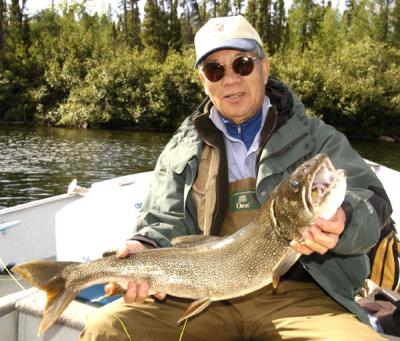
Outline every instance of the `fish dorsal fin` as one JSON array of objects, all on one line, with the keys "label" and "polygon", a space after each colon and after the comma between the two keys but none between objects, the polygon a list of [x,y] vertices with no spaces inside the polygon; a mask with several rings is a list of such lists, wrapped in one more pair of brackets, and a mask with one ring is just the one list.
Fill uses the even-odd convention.
[{"label": "fish dorsal fin", "polygon": [[192,247],[210,242],[212,241],[216,241],[221,239],[223,238],[218,236],[200,235],[188,235],[186,236],[181,236],[171,239],[171,243],[173,247]]},{"label": "fish dorsal fin", "polygon": [[176,323],[180,323],[185,320],[200,313],[210,305],[212,301],[208,298],[201,298],[191,303],[187,309],[179,319]]},{"label": "fish dorsal fin", "polygon": [[285,254],[284,254],[275,266],[274,265],[272,276],[272,285],[275,290],[278,286],[280,278],[296,263],[299,258],[300,258],[301,254],[296,252],[292,247],[289,247]]}]

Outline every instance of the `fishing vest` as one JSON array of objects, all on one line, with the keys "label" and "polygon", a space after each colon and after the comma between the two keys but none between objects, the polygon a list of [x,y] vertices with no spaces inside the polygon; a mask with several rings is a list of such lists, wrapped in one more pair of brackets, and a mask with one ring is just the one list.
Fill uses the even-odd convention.
[{"label": "fishing vest", "polygon": [[[192,195],[197,211],[197,220],[198,226],[204,235],[210,235],[213,214],[216,201],[216,180],[220,162],[219,151],[205,144],[201,156],[199,164],[198,174],[192,188]],[[256,178],[246,178],[229,183],[229,205],[219,232],[221,236],[231,234],[249,222],[253,217],[255,212],[260,206],[255,194],[256,182]]]}]

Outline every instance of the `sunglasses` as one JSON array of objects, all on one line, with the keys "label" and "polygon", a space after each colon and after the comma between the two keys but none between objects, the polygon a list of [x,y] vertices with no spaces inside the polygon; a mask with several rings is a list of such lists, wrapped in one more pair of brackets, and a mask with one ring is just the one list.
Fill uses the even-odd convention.
[{"label": "sunglasses", "polygon": [[215,62],[211,62],[206,64],[202,67],[202,71],[203,71],[207,79],[212,82],[218,82],[224,77],[225,73],[225,67],[232,65],[232,68],[235,73],[242,76],[247,76],[251,74],[254,68],[254,60],[260,59],[260,57],[254,57],[242,56],[237,58],[230,64],[222,64]]}]

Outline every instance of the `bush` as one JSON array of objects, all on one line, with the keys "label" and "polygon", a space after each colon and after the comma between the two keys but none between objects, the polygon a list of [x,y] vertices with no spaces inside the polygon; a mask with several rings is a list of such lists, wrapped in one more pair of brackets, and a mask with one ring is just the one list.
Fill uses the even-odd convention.
[{"label": "bush", "polygon": [[279,77],[291,85],[304,101],[305,105],[328,123],[336,126],[349,135],[356,138],[373,138],[381,134],[391,134],[400,131],[400,62],[400,51],[381,43],[366,38],[355,43],[345,42],[329,56],[325,54],[316,46],[302,54],[294,52],[273,57],[273,65]]},{"label": "bush", "polygon": [[53,116],[58,118],[54,125],[68,126],[113,127],[137,127],[149,129],[171,130],[176,128],[183,118],[190,114],[201,100],[202,91],[195,71],[193,67],[194,63],[193,51],[189,50],[182,53],[170,53],[164,63],[159,62],[156,50],[146,49],[142,51],[122,50],[103,59],[89,70],[85,79],[73,87],[67,101],[59,106]]}]

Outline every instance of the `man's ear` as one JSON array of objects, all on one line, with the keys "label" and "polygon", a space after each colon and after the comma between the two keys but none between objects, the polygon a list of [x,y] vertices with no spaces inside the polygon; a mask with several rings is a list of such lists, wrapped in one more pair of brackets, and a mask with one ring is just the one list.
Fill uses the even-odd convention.
[{"label": "man's ear", "polygon": [[203,73],[199,71],[199,77],[203,86],[205,93],[208,97],[209,94],[208,91],[206,87],[206,81],[205,77]]},{"label": "man's ear", "polygon": [[270,68],[270,63],[269,59],[266,58],[268,57],[264,57],[264,59],[262,61],[262,65],[264,77],[264,83],[265,85],[268,81]]}]

